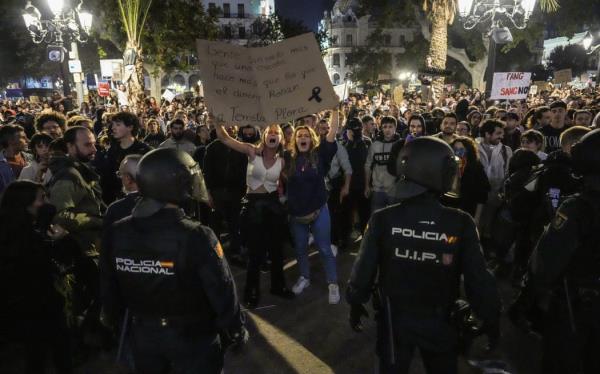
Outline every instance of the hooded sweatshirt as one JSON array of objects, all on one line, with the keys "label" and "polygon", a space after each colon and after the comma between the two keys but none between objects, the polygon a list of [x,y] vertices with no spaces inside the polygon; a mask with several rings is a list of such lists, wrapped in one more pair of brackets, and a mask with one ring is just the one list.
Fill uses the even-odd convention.
[{"label": "hooded sweatshirt", "polygon": [[382,136],[371,144],[365,165],[365,173],[371,173],[371,183],[373,191],[386,192],[390,192],[394,186],[396,178],[388,172],[387,166],[389,161],[392,149],[394,143],[400,139],[397,134],[389,141],[385,141]]}]

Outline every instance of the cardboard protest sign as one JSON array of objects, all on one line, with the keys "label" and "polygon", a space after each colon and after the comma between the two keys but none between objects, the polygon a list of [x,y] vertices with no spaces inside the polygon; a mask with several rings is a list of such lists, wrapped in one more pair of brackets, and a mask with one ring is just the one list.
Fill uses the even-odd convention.
[{"label": "cardboard protest sign", "polygon": [[404,98],[404,90],[403,86],[399,85],[395,87],[395,88],[393,91],[393,102],[398,105],[400,105],[402,102]]},{"label": "cardboard protest sign", "polygon": [[98,83],[98,95],[101,97],[106,97],[110,96],[110,86],[109,82],[105,81],[101,81],[99,82]]},{"label": "cardboard protest sign", "polygon": [[175,97],[176,97],[176,94],[168,89],[165,89],[165,90],[162,96],[166,101],[171,102],[172,102]]},{"label": "cardboard protest sign", "polygon": [[205,100],[208,106],[217,119],[227,122],[264,126],[273,123],[281,123],[334,107],[337,103],[336,97],[325,67],[317,44],[313,34],[309,33],[264,47],[256,48],[249,48],[226,43],[198,40],[197,43]]},{"label": "cardboard protest sign", "polygon": [[572,80],[572,70],[570,69],[562,69],[564,70],[559,70],[554,72],[554,82],[557,83],[564,83],[571,82]]},{"label": "cardboard protest sign", "polygon": [[531,85],[530,90],[529,94],[530,93],[532,95],[536,95],[538,91],[538,86],[536,85]]},{"label": "cardboard protest sign", "polygon": [[544,91],[548,91],[552,90],[552,86],[549,82],[545,81],[534,81],[533,84],[534,85],[538,87],[538,90],[539,92]]},{"label": "cardboard protest sign", "polygon": [[500,73],[494,73],[493,81],[490,99],[495,100],[511,100],[526,99],[529,92],[531,81],[531,73],[515,72],[502,72]]}]

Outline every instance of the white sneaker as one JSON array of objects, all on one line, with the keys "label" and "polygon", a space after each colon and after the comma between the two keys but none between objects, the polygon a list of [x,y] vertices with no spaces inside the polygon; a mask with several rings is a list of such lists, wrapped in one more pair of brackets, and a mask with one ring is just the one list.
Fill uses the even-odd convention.
[{"label": "white sneaker", "polygon": [[339,287],[337,284],[329,284],[329,304],[337,304],[340,302],[340,298]]},{"label": "white sneaker", "polygon": [[295,284],[292,288],[293,293],[297,295],[298,295],[305,289],[310,286],[310,280],[305,278],[302,276],[300,276]]},{"label": "white sneaker", "polygon": [[331,249],[334,257],[337,257],[338,252],[338,248],[335,244],[331,244]]}]

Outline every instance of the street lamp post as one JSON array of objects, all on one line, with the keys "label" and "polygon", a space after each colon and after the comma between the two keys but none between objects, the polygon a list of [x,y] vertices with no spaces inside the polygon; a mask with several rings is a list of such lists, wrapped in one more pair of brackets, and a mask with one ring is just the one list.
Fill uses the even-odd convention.
[{"label": "street lamp post", "polygon": [[[78,53],[77,42],[86,42],[92,26],[92,14],[83,8],[83,1],[81,0],[76,8],[72,9],[65,9],[64,0],[48,0],[48,5],[54,17],[48,20],[42,20],[40,11],[29,0],[23,11],[22,16],[26,26],[34,43],[39,44],[43,42],[47,43],[48,60],[60,63],[61,73],[63,80],[63,89],[65,96],[69,94],[69,86],[68,73],[65,72],[65,56],[64,37],[70,38],[71,44],[70,58],[74,59],[79,59]],[[76,83],[79,105],[83,100],[83,92],[82,77],[79,75],[79,79],[75,79]]]},{"label": "street lamp post", "polygon": [[486,74],[486,97],[490,96],[495,69],[496,45],[510,43],[513,39],[508,27],[503,26],[503,21],[508,20],[513,27],[520,30],[525,29],[535,6],[537,0],[458,0],[458,12],[463,22],[463,26],[466,30],[470,30],[479,24],[490,22],[491,26],[490,30],[488,34],[489,40],[488,63]]}]

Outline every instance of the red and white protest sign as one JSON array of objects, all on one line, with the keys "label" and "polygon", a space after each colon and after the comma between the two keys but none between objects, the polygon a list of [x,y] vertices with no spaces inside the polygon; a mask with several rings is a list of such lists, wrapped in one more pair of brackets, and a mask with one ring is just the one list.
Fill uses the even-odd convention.
[{"label": "red and white protest sign", "polygon": [[530,89],[531,79],[531,73],[515,72],[503,72],[501,73],[494,73],[491,95],[490,99],[495,100],[511,100],[526,99]]},{"label": "red and white protest sign", "polygon": [[98,82],[98,88],[97,86],[98,91],[98,95],[101,97],[109,97],[110,95],[110,86],[109,82],[104,81],[102,82]]}]

